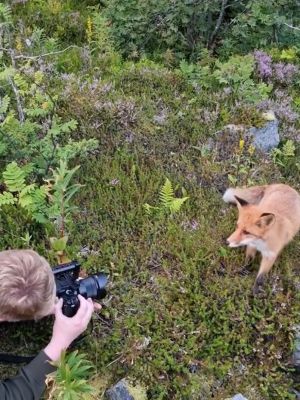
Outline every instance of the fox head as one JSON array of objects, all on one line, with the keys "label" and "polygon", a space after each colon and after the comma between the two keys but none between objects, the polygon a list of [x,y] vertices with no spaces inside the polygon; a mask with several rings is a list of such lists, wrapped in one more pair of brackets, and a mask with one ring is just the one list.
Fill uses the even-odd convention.
[{"label": "fox head", "polygon": [[230,247],[236,247],[253,244],[260,240],[264,239],[269,229],[271,228],[275,221],[275,215],[271,213],[263,212],[258,205],[252,205],[248,203],[244,200],[236,196],[235,196],[239,213],[236,230],[228,237],[227,242]]}]

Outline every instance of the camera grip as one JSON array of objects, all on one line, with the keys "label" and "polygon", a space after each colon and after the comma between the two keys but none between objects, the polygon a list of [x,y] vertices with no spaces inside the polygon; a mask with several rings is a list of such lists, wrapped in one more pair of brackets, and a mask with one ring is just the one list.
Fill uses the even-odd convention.
[{"label": "camera grip", "polygon": [[65,299],[63,301],[62,312],[65,316],[69,317],[73,317],[77,312],[79,308],[80,304],[80,302],[77,296],[76,297]]}]

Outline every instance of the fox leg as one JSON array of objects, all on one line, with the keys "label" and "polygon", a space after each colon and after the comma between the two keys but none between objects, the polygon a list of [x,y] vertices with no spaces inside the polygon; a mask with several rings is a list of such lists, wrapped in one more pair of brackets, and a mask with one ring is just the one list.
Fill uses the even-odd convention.
[{"label": "fox leg", "polygon": [[259,293],[260,288],[264,283],[265,278],[266,274],[270,271],[276,260],[277,256],[278,255],[270,257],[264,257],[263,255],[259,271],[257,276],[255,282],[253,289],[253,294],[255,295]]},{"label": "fox leg", "polygon": [[247,265],[251,263],[255,257],[256,253],[257,253],[257,249],[253,247],[247,246],[246,249],[246,253],[245,264]]},{"label": "fox leg", "polygon": [[247,245],[246,250],[245,264],[240,268],[239,273],[242,276],[246,276],[250,274],[250,272],[249,267],[252,262],[254,259],[257,252],[257,251],[255,248],[248,246]]}]

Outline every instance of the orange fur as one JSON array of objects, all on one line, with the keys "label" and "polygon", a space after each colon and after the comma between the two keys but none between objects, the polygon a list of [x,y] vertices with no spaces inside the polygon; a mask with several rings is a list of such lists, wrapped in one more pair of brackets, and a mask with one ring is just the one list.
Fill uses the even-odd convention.
[{"label": "orange fur", "polygon": [[236,204],[239,211],[239,215],[236,229],[227,240],[229,247],[247,246],[246,251],[246,261],[253,259],[257,250],[262,254],[262,259],[254,287],[255,294],[263,282],[265,274],[269,272],[282,250],[294,237],[300,229],[300,196],[294,189],[287,185],[281,184],[273,184],[265,186],[258,186],[250,188],[246,188],[228,189],[223,196],[224,201]]}]

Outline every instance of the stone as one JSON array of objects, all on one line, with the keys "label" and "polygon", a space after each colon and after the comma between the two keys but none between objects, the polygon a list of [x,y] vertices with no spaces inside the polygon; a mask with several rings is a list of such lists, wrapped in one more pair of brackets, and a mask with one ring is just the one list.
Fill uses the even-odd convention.
[{"label": "stone", "polygon": [[263,127],[257,128],[253,127],[249,129],[246,135],[249,135],[252,140],[253,146],[257,149],[265,153],[267,153],[278,146],[280,141],[279,133],[278,131],[279,121],[277,120],[273,111],[268,112],[263,114],[263,116],[267,122]]},{"label": "stone", "polygon": [[146,390],[142,387],[138,385],[137,386],[133,386],[125,379],[123,379],[106,391],[105,395],[107,400],[147,400]]},{"label": "stone", "polygon": [[237,395],[233,396],[231,400],[247,400],[247,398],[245,398],[242,394],[238,393],[240,394],[235,394]]},{"label": "stone", "polygon": [[115,385],[106,391],[106,398],[109,400],[134,400],[134,398],[130,393],[128,389],[126,380],[124,379],[120,381]]},{"label": "stone", "polygon": [[294,336],[294,349],[292,357],[292,361],[293,365],[297,372],[299,372],[300,370],[300,325],[296,325],[294,328],[295,333]]},{"label": "stone", "polygon": [[261,128],[251,127],[249,128],[244,125],[227,124],[221,131],[216,132],[214,137],[209,138],[206,143],[204,143],[200,149],[202,153],[210,152],[214,152],[216,157],[216,161],[222,161],[231,159],[233,154],[237,152],[239,148],[239,143],[242,138],[245,148],[247,148],[251,145],[257,150],[263,153],[268,153],[279,145],[280,140],[278,127],[280,122],[277,120],[273,111],[268,111],[267,113],[263,113],[262,116],[266,122]]}]

